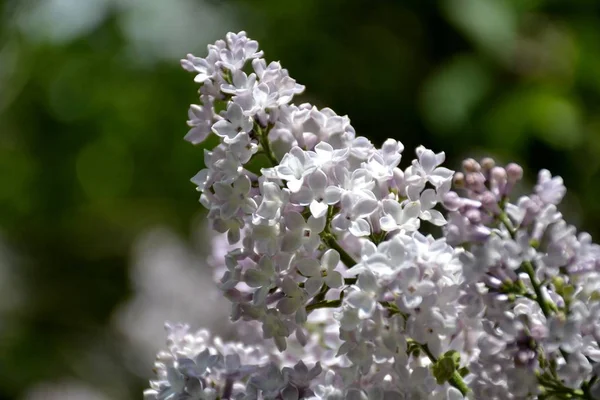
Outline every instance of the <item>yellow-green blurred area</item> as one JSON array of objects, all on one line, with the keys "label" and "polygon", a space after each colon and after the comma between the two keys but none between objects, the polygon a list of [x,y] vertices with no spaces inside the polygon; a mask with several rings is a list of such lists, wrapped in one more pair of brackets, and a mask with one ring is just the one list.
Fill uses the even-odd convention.
[{"label": "yellow-green blurred area", "polygon": [[349,116],[358,133],[379,142],[390,136],[405,143],[407,160],[418,143],[447,153],[449,167],[457,169],[465,156],[493,156],[501,163],[515,161],[523,164],[529,185],[542,167],[564,177],[569,192],[562,210],[572,223],[600,238],[600,2],[594,0],[107,0],[0,0],[0,399],[138,399],[152,368],[152,359],[162,338],[163,319],[189,319],[215,325],[227,319],[227,306],[215,317],[210,275],[202,257],[210,251],[199,223],[204,215],[189,178],[202,168],[203,150],[183,141],[188,105],[197,101],[193,77],[179,68],[179,59],[189,52],[203,57],[207,45],[231,31],[245,30],[260,43],[268,60],[279,60],[307,90],[297,102],[307,101]]}]

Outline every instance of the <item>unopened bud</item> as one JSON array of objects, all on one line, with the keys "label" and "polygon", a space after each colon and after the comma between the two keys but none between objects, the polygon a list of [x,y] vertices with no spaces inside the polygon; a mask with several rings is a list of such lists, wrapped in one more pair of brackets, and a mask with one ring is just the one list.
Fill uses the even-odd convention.
[{"label": "unopened bud", "polygon": [[464,171],[468,173],[471,172],[478,172],[482,169],[480,165],[477,161],[472,158],[468,158],[463,161],[462,166]]},{"label": "unopened bud", "polygon": [[465,184],[465,176],[464,174],[460,172],[456,172],[454,175],[453,180],[453,185],[457,188],[464,188]]},{"label": "unopened bud", "polygon": [[489,157],[486,157],[481,160],[481,167],[485,170],[491,170],[495,165],[495,160]]},{"label": "unopened bud", "polygon": [[506,172],[509,182],[513,183],[519,180],[523,177],[523,168],[519,165],[515,163],[509,163],[506,168]]}]

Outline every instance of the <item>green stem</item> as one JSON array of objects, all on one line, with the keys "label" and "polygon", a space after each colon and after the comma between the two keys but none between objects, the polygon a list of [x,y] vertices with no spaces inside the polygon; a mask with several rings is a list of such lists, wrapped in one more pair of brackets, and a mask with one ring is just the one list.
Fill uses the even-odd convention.
[{"label": "green stem", "polygon": [[266,133],[264,132],[259,125],[255,122],[254,128],[259,142],[265,154],[269,160],[273,167],[279,164],[279,163],[270,145],[268,138],[268,128]]},{"label": "green stem", "polygon": [[541,287],[535,276],[535,272],[532,263],[529,261],[524,261],[522,264],[523,269],[529,277],[532,285],[534,289],[536,296],[536,300],[542,310],[543,314],[547,319],[550,315],[550,309],[548,303],[545,301]]},{"label": "green stem", "polygon": [[332,234],[328,233],[324,233],[326,234],[322,234],[322,239],[325,244],[330,248],[336,250],[339,254],[341,260],[347,268],[351,268],[357,264],[353,257],[348,254],[335,239]]},{"label": "green stem", "polygon": [[310,304],[306,306],[306,312],[309,313],[313,311],[314,310],[322,308],[335,308],[340,307],[342,303],[342,302],[341,298],[337,300],[325,300]]},{"label": "green stem", "polygon": [[[535,299],[547,320],[551,314],[551,309],[549,303],[546,301],[542,291],[541,285],[538,281],[535,275],[535,270],[533,264],[527,260],[522,262],[521,267],[522,269],[528,276],[535,293]],[[516,236],[516,231],[507,215],[503,212],[499,217],[500,220],[508,230],[513,240]],[[558,349],[565,360],[568,360],[568,353],[561,348]]]},{"label": "green stem", "polygon": [[[464,381],[462,377],[458,372],[459,371],[454,371],[451,377],[448,381],[451,385],[460,391],[463,396],[466,396],[469,391],[469,389],[467,385]],[[426,344],[422,344],[414,342],[418,344],[423,351],[428,357],[432,363],[436,363],[438,360],[436,356],[432,353]]]},{"label": "green stem", "polygon": [[579,389],[575,389],[568,387],[564,385],[560,382],[555,380],[551,377],[538,373],[537,376],[539,382],[547,392],[551,395],[561,395],[565,398],[573,398],[577,399],[594,400],[590,393],[585,390]]},{"label": "green stem", "polygon": [[333,206],[329,206],[325,227],[323,231],[320,235],[324,243],[330,248],[336,250],[339,254],[341,260],[348,269],[356,265],[357,263],[349,253],[348,254],[337,241],[334,234],[330,231],[331,222],[335,214]]},{"label": "green stem", "polygon": [[[550,308],[543,295],[540,284],[537,280],[535,276],[535,271],[533,265],[530,261],[523,261],[521,268],[526,272],[529,277],[535,293],[536,297],[536,301],[539,305],[545,317],[548,318],[550,314]],[[499,217],[500,220],[505,226],[508,230],[512,238],[515,239],[516,231],[507,215],[503,212]]]}]

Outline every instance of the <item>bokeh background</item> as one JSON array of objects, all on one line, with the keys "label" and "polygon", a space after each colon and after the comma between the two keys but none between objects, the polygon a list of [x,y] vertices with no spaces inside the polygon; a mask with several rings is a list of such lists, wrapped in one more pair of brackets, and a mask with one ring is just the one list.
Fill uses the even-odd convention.
[{"label": "bokeh background", "polygon": [[533,181],[539,168],[547,168],[564,177],[570,191],[563,210],[574,224],[600,237],[600,3],[595,0],[11,0],[0,1],[0,399],[137,399],[151,374],[153,356],[163,341],[163,320],[182,320],[224,331],[228,308],[213,290],[206,258],[211,251],[202,222],[204,215],[190,179],[202,166],[202,149],[183,141],[187,108],[196,98],[196,86],[178,62],[188,51],[203,57],[207,45],[231,30],[245,30],[262,45],[268,60],[279,60],[308,91],[299,99],[349,115],[357,132],[378,142],[390,137],[403,141],[408,151],[420,143],[447,154],[450,167],[458,168],[462,157],[492,155],[502,162],[517,161],[526,167],[526,180]]}]

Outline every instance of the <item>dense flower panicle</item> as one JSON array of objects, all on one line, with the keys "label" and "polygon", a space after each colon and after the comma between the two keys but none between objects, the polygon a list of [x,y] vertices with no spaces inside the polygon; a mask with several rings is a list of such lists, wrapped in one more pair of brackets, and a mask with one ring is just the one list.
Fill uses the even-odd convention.
[{"label": "dense flower panicle", "polygon": [[[196,145],[214,134],[220,143],[205,152],[205,167],[192,180],[197,186],[212,229],[225,235],[214,238],[216,283],[232,306],[231,319],[237,323],[245,344],[224,343],[202,331],[192,334],[185,325],[168,325],[168,352],[159,353],[156,364],[157,378],[145,394],[148,399],[455,399],[600,398],[600,384],[596,383],[600,353],[600,247],[565,222],[557,208],[566,191],[562,179],[542,170],[532,194],[513,200],[511,194],[524,173],[519,165],[496,166],[492,159],[466,160],[458,174],[442,166],[446,156],[420,146],[406,168],[400,167],[405,146],[390,138],[378,148],[355,132],[348,118],[308,104],[294,105],[290,101],[304,90],[278,62],[265,62],[257,43],[240,31],[210,45],[205,59],[189,55],[181,65],[196,76],[201,104],[190,106],[187,140]],[[444,228],[439,238],[420,232],[424,226]]]}]

